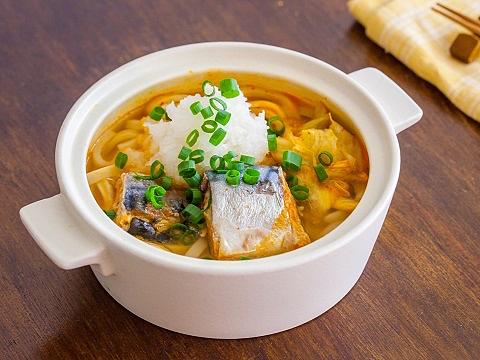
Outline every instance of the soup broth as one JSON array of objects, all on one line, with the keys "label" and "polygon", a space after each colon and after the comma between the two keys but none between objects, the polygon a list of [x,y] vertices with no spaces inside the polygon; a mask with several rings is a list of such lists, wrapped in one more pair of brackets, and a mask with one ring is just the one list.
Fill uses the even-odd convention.
[{"label": "soup broth", "polygon": [[[368,180],[369,162],[365,147],[351,120],[323,96],[290,81],[257,74],[210,71],[202,74],[191,74],[163,83],[140,94],[122,107],[95,136],[88,151],[86,172],[90,188],[97,203],[113,221],[139,239],[152,245],[178,254],[209,259],[234,259],[241,260],[277,254],[317,241],[344,221],[355,208],[363,195]],[[239,87],[226,87],[224,79],[235,79]],[[224,133],[224,138],[215,146],[213,136]],[[226,124],[219,114],[228,113],[230,117]],[[199,133],[195,144],[187,137]],[[234,94],[237,88],[240,95],[233,97],[223,96]],[[218,171],[212,171],[212,165],[219,165]],[[190,159],[196,163],[188,168]],[[195,102],[200,104],[196,114]],[[249,105],[241,99],[242,93]],[[181,162],[187,167],[181,170]]]}]

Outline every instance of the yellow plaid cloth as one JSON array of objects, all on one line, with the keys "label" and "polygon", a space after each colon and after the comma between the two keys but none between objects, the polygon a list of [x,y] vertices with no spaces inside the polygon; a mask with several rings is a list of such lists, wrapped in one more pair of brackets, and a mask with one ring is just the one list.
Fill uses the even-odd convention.
[{"label": "yellow plaid cloth", "polygon": [[[451,57],[449,53],[450,46],[459,33],[469,31],[431,10],[431,7],[439,0],[349,0],[348,6],[352,14],[366,29],[367,36],[401,61],[419,76],[438,87],[459,109],[480,123],[480,61],[477,60],[469,64],[465,64]],[[480,0],[442,0],[443,4],[476,18],[480,15]]]}]

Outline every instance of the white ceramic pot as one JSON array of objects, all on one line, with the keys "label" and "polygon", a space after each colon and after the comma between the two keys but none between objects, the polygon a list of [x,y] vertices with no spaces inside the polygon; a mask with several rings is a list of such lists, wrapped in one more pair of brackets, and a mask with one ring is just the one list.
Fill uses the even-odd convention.
[{"label": "white ceramic pot", "polygon": [[[400,154],[396,134],[419,120],[422,115],[421,109],[392,81],[376,69],[368,68],[347,74],[315,58],[282,48],[248,43],[222,42],[187,45],[157,52],[135,60],[119,68],[98,81],[77,101],[68,114],[60,131],[56,149],[56,167],[61,194],[25,206],[20,212],[23,223],[43,251],[61,268],[69,269],[90,265],[100,283],[113,298],[133,313],[150,322],[167,329],[190,335],[215,338],[244,338],[270,334],[295,327],[324,313],[346,295],[359,278],[366,264],[386,215],[399,176]],[[143,243],[119,228],[102,213],[89,190],[85,171],[87,150],[93,134],[121,104],[154,84],[184,75],[187,71],[202,72],[211,69],[254,72],[286,78],[326,95],[352,118],[364,140],[370,157],[370,178],[364,195],[356,209],[340,226],[320,240],[295,251],[267,258],[245,261],[210,261],[185,257],[163,251]]]}]

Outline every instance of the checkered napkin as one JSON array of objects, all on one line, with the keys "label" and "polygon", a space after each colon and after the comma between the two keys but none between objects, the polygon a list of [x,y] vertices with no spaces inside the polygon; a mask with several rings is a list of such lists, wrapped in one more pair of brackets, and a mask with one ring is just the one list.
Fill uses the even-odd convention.
[{"label": "checkered napkin", "polygon": [[[451,57],[449,53],[450,46],[459,33],[469,31],[431,10],[432,6],[440,0],[349,0],[348,6],[351,13],[366,29],[367,36],[406,65],[419,76],[433,84],[438,88],[459,108],[470,117],[480,122],[480,60],[465,64]],[[476,18],[480,15],[480,0],[443,0],[441,3]]]}]

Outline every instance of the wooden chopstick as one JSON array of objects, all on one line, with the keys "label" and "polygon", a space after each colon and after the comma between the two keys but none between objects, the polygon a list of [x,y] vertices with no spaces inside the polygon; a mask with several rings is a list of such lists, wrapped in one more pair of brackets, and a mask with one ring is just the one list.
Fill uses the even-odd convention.
[{"label": "wooden chopstick", "polygon": [[480,26],[480,20],[478,20],[476,19],[463,14],[447,6],[440,3],[437,3],[436,5],[448,11],[449,12],[454,14],[469,22],[473,24],[473,25]]},{"label": "wooden chopstick", "polygon": [[473,32],[475,35],[480,36],[480,25],[476,25],[476,21],[474,24],[470,21],[474,19],[469,18],[469,22],[464,18],[458,15],[457,15],[453,12],[449,12],[449,10],[445,10],[445,7],[435,7],[435,6],[431,9],[438,13],[446,17],[460,25]]}]

